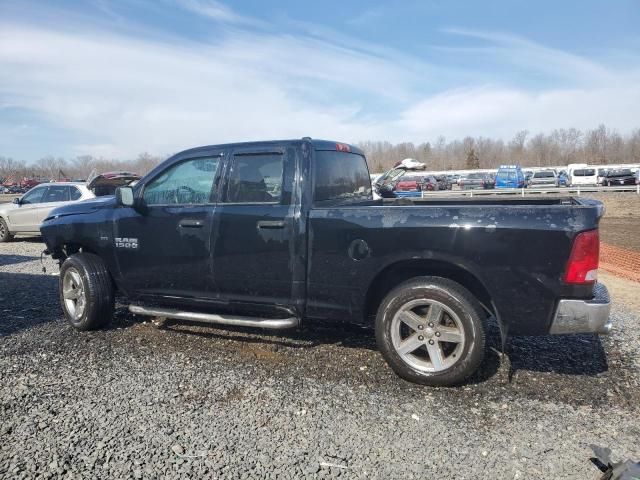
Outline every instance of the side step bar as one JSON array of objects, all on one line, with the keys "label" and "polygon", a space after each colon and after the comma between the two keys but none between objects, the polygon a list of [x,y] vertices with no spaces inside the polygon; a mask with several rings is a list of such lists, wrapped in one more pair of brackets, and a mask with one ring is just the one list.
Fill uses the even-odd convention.
[{"label": "side step bar", "polygon": [[150,308],[134,305],[129,305],[129,311],[134,314],[151,316],[216,324],[237,326],[254,327],[269,329],[285,329],[298,327],[300,323],[298,317],[293,317],[278,319],[262,319],[255,317],[251,317],[231,315],[225,315],[183,311],[179,310],[160,308]]}]

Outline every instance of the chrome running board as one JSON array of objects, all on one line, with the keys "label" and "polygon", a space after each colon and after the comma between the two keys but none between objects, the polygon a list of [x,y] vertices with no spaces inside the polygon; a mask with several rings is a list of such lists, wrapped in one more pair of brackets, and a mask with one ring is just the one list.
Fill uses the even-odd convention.
[{"label": "chrome running board", "polygon": [[298,327],[300,323],[298,317],[293,317],[278,319],[263,319],[256,317],[252,317],[232,315],[226,315],[184,311],[171,309],[159,308],[150,308],[134,305],[129,305],[129,311],[134,314],[200,322],[225,325],[252,327],[256,327],[268,329],[285,329]]}]

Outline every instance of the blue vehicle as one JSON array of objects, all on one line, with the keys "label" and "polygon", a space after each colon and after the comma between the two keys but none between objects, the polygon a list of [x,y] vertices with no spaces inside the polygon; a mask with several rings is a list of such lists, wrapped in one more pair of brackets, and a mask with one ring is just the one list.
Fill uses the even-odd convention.
[{"label": "blue vehicle", "polygon": [[563,170],[558,175],[558,180],[559,186],[563,187],[567,187],[569,185],[569,181],[567,173]]},{"label": "blue vehicle", "polygon": [[496,177],[495,188],[525,188],[525,176],[520,166],[516,165],[503,165],[499,167]]}]

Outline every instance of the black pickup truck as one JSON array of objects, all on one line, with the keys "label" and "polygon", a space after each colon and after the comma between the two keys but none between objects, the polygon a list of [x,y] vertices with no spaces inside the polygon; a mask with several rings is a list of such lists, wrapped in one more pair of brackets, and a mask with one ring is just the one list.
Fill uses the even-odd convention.
[{"label": "black pickup truck", "polygon": [[297,327],[306,322],[345,320],[374,327],[380,351],[394,371],[407,380],[432,385],[459,384],[479,367],[484,355],[486,322],[493,315],[504,335],[538,335],[586,332],[607,333],[610,328],[608,295],[605,286],[596,282],[599,248],[598,223],[604,209],[599,202],[572,198],[392,199],[373,200],[369,171],[362,151],[349,144],[307,139],[246,143],[200,147],[176,154],[141,179],[135,186],[120,187],[115,195],[57,208],[40,227],[49,253],[60,262],[60,298],[65,315],[73,326],[84,331],[101,327],[111,320],[117,291],[126,298],[132,313],[168,318],[275,329]]}]

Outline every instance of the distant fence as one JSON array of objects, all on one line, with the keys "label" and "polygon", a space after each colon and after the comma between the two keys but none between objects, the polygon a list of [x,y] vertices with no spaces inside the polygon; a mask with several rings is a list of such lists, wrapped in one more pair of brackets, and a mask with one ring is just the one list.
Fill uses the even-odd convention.
[{"label": "distant fence", "polygon": [[640,185],[630,186],[609,187],[601,186],[596,187],[590,186],[563,187],[545,188],[513,188],[483,189],[423,191],[421,197],[425,198],[433,196],[470,196],[470,197],[482,195],[511,195],[530,196],[544,194],[554,194],[558,195],[569,194],[574,194],[578,196],[589,193],[618,192],[628,192],[640,195]]}]

